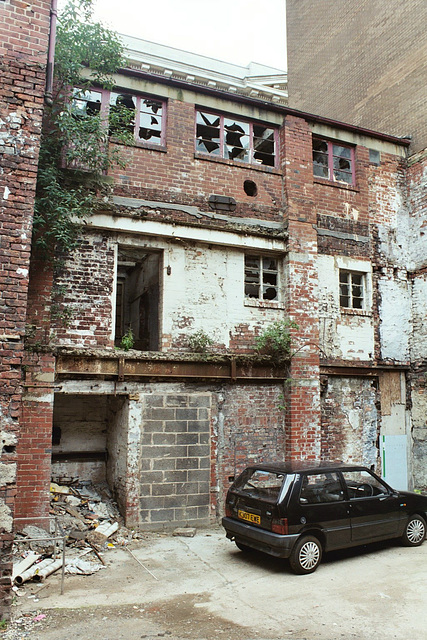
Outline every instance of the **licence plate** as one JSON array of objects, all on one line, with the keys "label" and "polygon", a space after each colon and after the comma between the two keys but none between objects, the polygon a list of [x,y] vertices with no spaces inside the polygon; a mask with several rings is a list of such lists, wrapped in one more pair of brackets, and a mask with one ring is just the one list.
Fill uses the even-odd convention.
[{"label": "licence plate", "polygon": [[239,518],[248,522],[259,524],[261,523],[261,517],[258,515],[250,513],[247,512],[242,510],[238,510],[238,516]]}]

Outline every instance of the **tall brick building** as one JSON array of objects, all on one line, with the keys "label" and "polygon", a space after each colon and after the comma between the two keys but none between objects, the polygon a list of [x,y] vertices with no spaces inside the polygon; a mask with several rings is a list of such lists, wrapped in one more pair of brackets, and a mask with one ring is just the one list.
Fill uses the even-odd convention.
[{"label": "tall brick building", "polygon": [[287,39],[289,86],[289,103],[291,107],[399,136],[412,135],[411,152],[417,152],[427,147],[427,120],[425,116],[427,63],[427,3],[423,0],[404,2],[400,0],[358,0],[337,2],[330,0],[287,0]]},{"label": "tall brick building", "polygon": [[[335,458],[363,463],[376,469],[397,488],[427,488],[425,412],[425,244],[426,204],[423,154],[408,156],[409,140],[290,108],[287,104],[286,75],[258,64],[243,68],[130,38],[123,38],[129,64],[116,75],[112,92],[96,86],[71,103],[78,118],[103,113],[107,127],[109,114],[120,106],[132,113],[134,143],[122,149],[127,165],[110,172],[110,189],[82,229],[80,246],[53,273],[36,263],[31,264],[27,311],[27,350],[23,375],[23,411],[7,429],[9,435],[20,417],[17,517],[39,517],[49,512],[49,479],[61,482],[85,481],[108,482],[127,524],[144,529],[211,522],[220,515],[229,480],[250,460]],[[268,326],[289,316],[295,323],[291,356],[285,363],[256,350],[256,339]],[[16,438],[7,441],[5,453],[15,462]],[[134,348],[123,350],[123,338],[131,328]],[[16,375],[17,402],[19,408],[21,384]],[[203,352],[202,343],[208,337],[212,344]]]},{"label": "tall brick building", "polygon": [[50,16],[50,0],[36,0],[30,4],[14,0],[3,0],[0,4],[0,70],[1,74],[0,93],[0,345],[1,355],[0,380],[0,618],[6,615],[10,600],[10,555],[16,492],[16,452],[22,414],[22,381],[23,343],[25,327],[33,209],[46,77],[46,70]]},{"label": "tall brick building", "polygon": [[[101,110],[106,116],[120,104],[132,109],[134,144],[125,148],[127,167],[111,172],[111,191],[84,227],[80,246],[55,274],[53,284],[46,270],[33,269],[28,322],[37,343],[45,342],[42,356],[35,345],[25,373],[27,387],[19,472],[20,516],[48,510],[48,479],[108,481],[128,525],[148,529],[180,524],[205,524],[219,516],[229,479],[249,461],[290,458],[338,458],[374,467],[399,488],[427,486],[422,460],[425,443],[423,432],[411,433],[414,407],[419,407],[424,391],[422,376],[414,377],[413,356],[422,343],[424,326],[420,321],[425,310],[422,282],[408,274],[407,255],[415,266],[423,246],[423,195],[418,158],[407,161],[409,141],[288,108],[284,73],[254,66],[244,69],[126,37],[129,65],[117,74],[113,92],[94,88],[72,106],[82,118]],[[286,317],[294,319],[292,358],[281,364],[256,350],[256,338],[265,328]],[[202,330],[213,342],[207,353],[197,353],[197,335]],[[135,348],[125,352],[121,340],[130,326]],[[30,461],[41,460],[36,477]]]}]

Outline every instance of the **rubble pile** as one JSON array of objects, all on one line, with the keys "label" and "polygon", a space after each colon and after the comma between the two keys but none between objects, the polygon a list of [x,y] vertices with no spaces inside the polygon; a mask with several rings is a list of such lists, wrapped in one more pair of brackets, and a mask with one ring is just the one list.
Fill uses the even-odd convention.
[{"label": "rubble pile", "polygon": [[50,517],[37,519],[37,523],[27,525],[15,533],[13,579],[15,592],[17,596],[26,594],[21,585],[28,581],[40,582],[56,571],[63,568],[64,573],[87,575],[105,568],[106,563],[103,557],[103,552],[118,545],[127,545],[134,537],[132,532],[123,526],[123,522],[117,507],[106,484],[95,485],[89,482],[66,485],[51,484],[51,502]]}]

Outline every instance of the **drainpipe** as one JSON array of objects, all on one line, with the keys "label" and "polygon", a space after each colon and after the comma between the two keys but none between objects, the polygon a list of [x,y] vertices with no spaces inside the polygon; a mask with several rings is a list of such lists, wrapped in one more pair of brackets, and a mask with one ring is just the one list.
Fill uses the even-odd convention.
[{"label": "drainpipe", "polygon": [[45,102],[50,106],[52,105],[53,83],[54,60],[56,37],[57,13],[57,0],[51,0],[50,19],[50,24],[48,48],[48,56],[46,74]]}]

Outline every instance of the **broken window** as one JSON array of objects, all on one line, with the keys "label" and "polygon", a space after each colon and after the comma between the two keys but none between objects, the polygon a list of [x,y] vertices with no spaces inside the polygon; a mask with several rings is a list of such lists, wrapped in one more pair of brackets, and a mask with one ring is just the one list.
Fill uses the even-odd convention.
[{"label": "broken window", "polygon": [[146,97],[133,95],[126,93],[111,92],[110,97],[110,110],[109,125],[110,135],[120,135],[127,132],[134,136],[136,140],[144,141],[158,145],[163,143],[163,114],[164,110],[162,101]]},{"label": "broken window", "polygon": [[196,114],[196,151],[228,159],[274,167],[276,162],[276,130],[261,124],[257,124],[199,110]]},{"label": "broken window", "polygon": [[146,351],[159,350],[159,279],[160,253],[148,253],[135,248],[119,248],[117,266],[116,297],[115,342],[116,346],[120,346],[123,336],[131,329],[134,341],[133,348]]},{"label": "broken window", "polygon": [[313,175],[319,177],[339,182],[344,182],[351,185],[355,183],[354,178],[354,150],[352,147],[336,144],[333,142],[317,138],[313,138]]},{"label": "broken window", "polygon": [[245,255],[245,297],[250,298],[273,301],[278,299],[278,262],[277,258],[268,256],[250,255]]},{"label": "broken window", "polygon": [[76,117],[81,118],[89,116],[102,116],[107,125],[107,113],[109,135],[123,141],[130,142],[134,140],[151,144],[160,145],[164,144],[165,105],[162,100],[140,95],[136,95],[124,92],[99,90],[84,90],[80,88],[74,88],[71,103],[72,114]]},{"label": "broken window", "polygon": [[88,116],[100,115],[101,111],[102,99],[103,95],[102,92],[93,90],[84,90],[77,88],[73,88],[73,96],[71,105],[71,109],[74,116],[82,118]]},{"label": "broken window", "polygon": [[339,275],[340,306],[344,308],[359,309],[364,309],[364,304],[365,274],[360,272],[340,270]]}]

